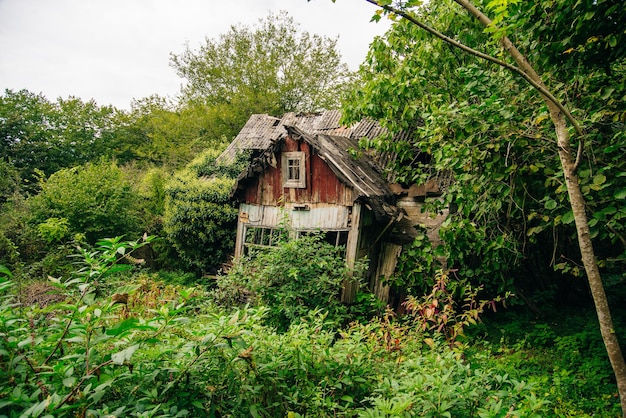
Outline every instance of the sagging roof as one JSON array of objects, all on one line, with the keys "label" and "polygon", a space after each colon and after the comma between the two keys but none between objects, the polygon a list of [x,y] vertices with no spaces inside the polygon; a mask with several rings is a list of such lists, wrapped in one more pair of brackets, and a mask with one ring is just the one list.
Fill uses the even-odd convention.
[{"label": "sagging roof", "polygon": [[[377,219],[402,218],[401,212],[393,204],[394,195],[387,182],[383,178],[380,170],[367,154],[358,152],[358,141],[348,137],[323,133],[309,134],[299,127],[283,125],[283,132],[281,136],[270,142],[260,155],[253,159],[246,170],[239,175],[233,190],[233,194],[236,198],[239,191],[245,189],[247,182],[256,176],[267,167],[274,164],[282,143],[289,135],[293,140],[304,141],[312,147],[320,158],[325,161],[333,172],[342,183],[356,191],[357,199],[371,206]],[[352,154],[356,152],[357,156]]]},{"label": "sagging roof", "polygon": [[[234,161],[238,152],[247,150],[262,151],[266,149],[274,142],[286,134],[286,126],[296,127],[310,135],[322,134],[349,138],[355,140],[363,138],[373,139],[386,133],[387,130],[374,121],[369,119],[363,120],[349,127],[341,126],[340,121],[342,112],[338,110],[330,110],[318,113],[304,114],[287,113],[281,119],[265,114],[253,114],[239,133],[220,156],[219,160],[230,162]],[[408,135],[404,133],[399,136]]]},{"label": "sagging roof", "polygon": [[321,159],[326,162],[341,182],[357,191],[358,195],[365,198],[378,197],[391,198],[393,194],[387,182],[382,178],[380,170],[364,152],[355,157],[350,151],[357,152],[358,148],[358,142],[348,137],[324,134],[310,135],[297,127],[286,126],[287,133],[293,138],[303,140],[314,148]]}]

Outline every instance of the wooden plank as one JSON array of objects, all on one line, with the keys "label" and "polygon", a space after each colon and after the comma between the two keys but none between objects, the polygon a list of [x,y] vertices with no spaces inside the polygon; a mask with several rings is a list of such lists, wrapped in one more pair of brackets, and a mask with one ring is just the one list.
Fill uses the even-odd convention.
[{"label": "wooden plank", "polygon": [[375,279],[371,291],[382,301],[388,303],[390,286],[385,283],[386,279],[392,277],[396,267],[398,258],[400,254],[402,246],[390,243],[382,243]]},{"label": "wooden plank", "polygon": [[[241,204],[239,212],[239,219],[237,225],[236,239],[235,252],[234,257],[235,261],[239,260],[243,254],[244,235],[245,225],[247,221],[248,217],[248,212],[242,212],[242,208],[245,204]],[[241,215],[245,214],[245,216]]]},{"label": "wooden plank", "polygon": [[251,204],[240,204],[240,223],[242,219],[241,213],[246,213],[246,221],[249,225],[253,226],[276,227],[283,223],[287,217],[287,226],[297,229],[308,229],[343,230],[349,227],[349,214],[350,208],[336,205],[320,204],[311,204],[308,210],[294,210],[294,205],[288,202],[284,207],[272,206],[266,206]]},{"label": "wooden plank", "polygon": [[[359,240],[360,222],[362,206],[358,203],[355,203],[352,209],[351,229],[350,229],[346,246],[346,262],[350,270],[354,268],[357,256]],[[355,299],[358,285],[355,281],[350,278],[343,281],[343,286],[341,298],[342,302],[347,303],[353,303]]]}]

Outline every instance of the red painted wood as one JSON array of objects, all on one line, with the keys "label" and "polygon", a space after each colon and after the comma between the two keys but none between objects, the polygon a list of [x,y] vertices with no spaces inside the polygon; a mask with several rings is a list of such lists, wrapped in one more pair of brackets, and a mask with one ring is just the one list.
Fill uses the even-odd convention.
[{"label": "red painted wood", "polygon": [[354,199],[353,191],[340,182],[328,165],[311,148],[307,143],[295,141],[288,137],[284,142],[281,152],[292,151],[301,151],[305,153],[306,183],[307,188],[299,189],[282,188],[281,163],[280,155],[276,155],[277,167],[275,168],[269,166],[255,179],[249,182],[245,195],[246,203],[250,203],[262,205],[277,205],[279,199],[283,196],[286,203],[319,203],[338,204],[348,206],[352,206]]}]

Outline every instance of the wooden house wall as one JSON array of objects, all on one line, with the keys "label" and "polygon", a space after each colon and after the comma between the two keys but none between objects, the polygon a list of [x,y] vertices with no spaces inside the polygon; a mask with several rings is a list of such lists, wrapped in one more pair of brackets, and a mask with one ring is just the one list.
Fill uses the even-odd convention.
[{"label": "wooden house wall", "polygon": [[[275,167],[268,166],[254,178],[249,179],[244,192],[244,200],[240,206],[237,240],[236,259],[243,254],[243,240],[246,227],[257,226],[272,227],[283,223],[287,214],[289,227],[299,230],[319,228],[321,230],[349,230],[346,247],[346,260],[349,266],[353,266],[357,260],[367,257],[369,263],[368,276],[371,288],[382,298],[388,297],[388,287],[384,286],[378,276],[389,276],[394,256],[378,254],[383,246],[381,236],[385,231],[387,225],[377,222],[370,207],[356,202],[358,193],[342,183],[326,162],[319,157],[308,143],[287,137],[274,157]],[[281,153],[294,151],[304,152],[305,158],[306,188],[282,188]],[[348,279],[343,282],[342,302],[353,303],[359,284]],[[392,250],[384,252],[398,256],[395,245]],[[306,209],[295,209],[304,205]]]},{"label": "wooden house wall", "polygon": [[298,151],[305,152],[306,188],[283,188],[282,183],[280,155],[276,155],[276,167],[269,166],[254,179],[252,179],[246,189],[245,196],[245,203],[260,205],[275,206],[281,198],[287,203],[308,203],[313,204],[320,203],[335,204],[343,206],[352,206],[357,197],[352,189],[342,184],[326,162],[322,160],[306,142],[293,140],[287,137],[280,152]]},{"label": "wooden house wall", "polygon": [[315,229],[326,230],[344,230],[349,228],[351,224],[352,214],[352,208],[336,205],[313,205],[307,210],[294,210],[293,205],[287,204],[282,207],[274,206],[266,206],[241,203],[239,211],[239,221],[251,226],[275,227],[285,222],[285,216],[288,216],[288,226],[297,230]]}]

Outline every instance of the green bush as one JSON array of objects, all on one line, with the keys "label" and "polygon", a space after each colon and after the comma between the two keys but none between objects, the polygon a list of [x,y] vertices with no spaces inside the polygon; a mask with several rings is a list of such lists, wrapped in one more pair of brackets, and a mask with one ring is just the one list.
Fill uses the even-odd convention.
[{"label": "green bush", "polygon": [[21,272],[23,264],[29,264],[36,261],[39,261],[49,245],[43,240],[37,230],[37,225],[29,222],[31,217],[29,201],[21,195],[17,194],[10,198],[2,207],[0,211],[0,262],[11,268],[16,276],[21,276]]},{"label": "green bush", "polygon": [[[49,304],[20,304],[19,294],[12,291],[11,272],[0,265],[0,412],[7,417],[140,416],[169,417],[195,416],[322,417],[395,417],[429,416],[434,417],[575,416],[565,408],[573,401],[565,390],[560,401],[552,385],[565,374],[560,373],[552,380],[534,379],[529,383],[496,366],[508,353],[483,350],[459,352],[437,337],[426,345],[423,333],[393,319],[391,314],[364,324],[356,323],[339,330],[330,316],[321,309],[303,316],[282,333],[263,324],[263,316],[270,314],[267,308],[244,308],[226,313],[207,302],[207,294],[197,289],[166,285],[143,273],[129,277],[130,265],[121,263],[139,243],[123,242],[118,238],[100,241],[94,250],[81,250],[79,269],[69,279],[49,282],[57,297]],[[563,353],[585,346],[584,335],[555,342]],[[616,416],[601,413],[599,408],[595,416]],[[605,409],[613,401],[604,398]]]},{"label": "green bush", "polygon": [[308,315],[311,310],[322,309],[328,312],[328,318],[337,325],[342,324],[347,318],[347,307],[339,300],[343,281],[347,279],[358,280],[363,266],[358,266],[356,271],[349,269],[342,255],[341,249],[326,243],[319,234],[313,234],[280,243],[276,248],[258,252],[252,257],[241,260],[226,276],[218,277],[216,294],[217,298],[227,305],[251,301],[269,308],[267,322],[281,330],[287,329],[289,325]]},{"label": "green bush", "polygon": [[141,224],[138,214],[138,198],[127,176],[114,162],[104,160],[94,163],[89,163],[69,169],[63,169],[53,174],[46,180],[42,180],[40,193],[29,199],[32,214],[30,222],[35,225],[46,223],[50,218],[66,219],[69,226],[68,236],[78,233],[84,234],[90,243],[94,243],[97,238],[124,235],[132,236],[141,233]]},{"label": "green bush", "polygon": [[19,191],[20,187],[21,179],[19,175],[19,171],[2,157],[0,160],[0,207],[12,196]]},{"label": "green bush", "polygon": [[233,176],[241,170],[241,161],[231,164],[220,164],[215,161],[219,153],[214,150],[209,150],[198,157],[183,170],[177,173],[165,187],[164,228],[168,239],[188,268],[200,273],[216,273],[227,259],[234,251],[236,228],[238,210],[229,197],[234,183]]},{"label": "green bush", "polygon": [[236,225],[238,210],[230,201],[230,192],[234,182],[228,178],[198,178],[194,173],[180,173],[166,187],[167,196],[165,204],[164,229],[167,235],[168,240],[174,247],[179,255],[187,264],[189,268],[194,269],[201,273],[215,272],[234,250]]},{"label": "green bush", "polygon": [[483,418],[492,417],[519,416],[539,418],[545,415],[549,403],[538,395],[538,387],[522,381],[518,381],[505,374],[499,374],[494,370],[474,368],[471,362],[462,359],[460,355],[446,348],[439,347],[433,351],[423,350],[417,355],[405,359],[400,367],[384,377],[374,396],[368,399],[374,405],[358,416],[365,418],[428,416],[433,417]]},{"label": "green bush", "polygon": [[37,228],[40,236],[49,243],[59,242],[68,236],[69,232],[69,221],[65,218],[49,218],[44,222],[39,224]]},{"label": "green bush", "polygon": [[511,311],[488,316],[480,327],[479,334],[471,332],[470,345],[466,353],[480,368],[492,370],[518,380],[523,380],[541,387],[544,398],[550,402],[554,416],[571,417],[613,417],[621,415],[616,386],[609,361],[602,340],[593,308],[579,310],[562,310],[560,315],[550,317],[548,322],[537,319],[534,315]]}]

